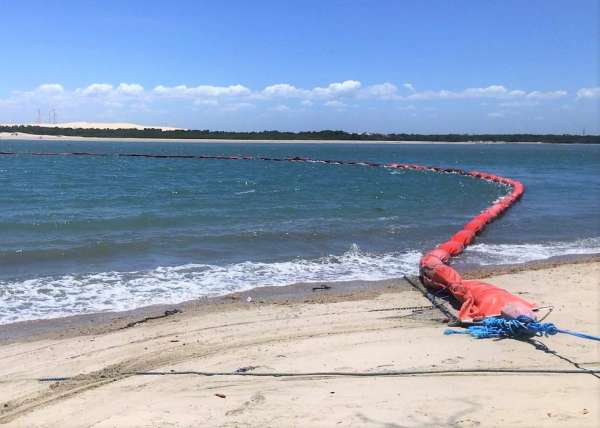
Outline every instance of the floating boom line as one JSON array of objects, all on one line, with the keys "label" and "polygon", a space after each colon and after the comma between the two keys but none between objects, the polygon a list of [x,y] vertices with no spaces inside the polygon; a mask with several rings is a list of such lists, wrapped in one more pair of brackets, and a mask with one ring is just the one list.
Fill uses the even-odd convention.
[{"label": "floating boom line", "polygon": [[519,316],[535,317],[532,311],[535,305],[498,287],[475,280],[463,280],[459,273],[449,265],[450,259],[462,253],[465,249],[486,226],[500,216],[520,199],[524,192],[524,186],[520,181],[480,171],[469,171],[458,168],[446,168],[403,163],[380,163],[364,161],[334,160],[321,160],[304,157],[225,156],[221,155],[183,155],[128,153],[57,152],[34,152],[28,153],[0,152],[4,156],[28,155],[35,156],[54,156],[132,158],[173,159],[244,161],[258,161],[304,163],[372,167],[399,170],[427,171],[443,174],[453,174],[495,183],[505,186],[510,190],[507,194],[498,199],[490,206],[474,217],[447,241],[426,253],[420,260],[420,278],[425,286],[435,292],[450,292],[461,305],[459,313],[460,321],[472,321],[494,316],[507,315],[515,318]]}]

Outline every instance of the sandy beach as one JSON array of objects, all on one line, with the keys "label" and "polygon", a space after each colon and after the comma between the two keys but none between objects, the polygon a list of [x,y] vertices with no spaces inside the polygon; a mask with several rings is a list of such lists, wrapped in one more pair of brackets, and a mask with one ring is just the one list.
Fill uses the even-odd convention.
[{"label": "sandy beach", "polygon": [[0,31],[4,62],[0,89],[0,428],[295,428],[506,428],[600,428],[600,83],[598,71],[600,0],[566,1],[491,2],[405,1],[101,1],[3,1]]},{"label": "sandy beach", "polygon": [[[357,284],[336,284],[330,289],[304,284],[295,288],[257,289],[208,302],[191,302],[173,307],[182,312],[159,318],[144,320],[164,313],[165,307],[150,308],[143,312],[28,323],[4,327],[0,352],[0,423],[13,427],[216,426],[354,426],[395,427],[451,426],[598,427],[600,408],[600,380],[592,374],[463,373],[384,376],[389,371],[509,368],[520,369],[597,369],[600,365],[599,343],[562,335],[539,340],[548,347],[512,340],[477,340],[465,335],[443,336],[447,318],[405,280],[389,280],[368,288]],[[583,262],[539,265],[533,269],[506,269],[507,273],[489,272],[489,281],[542,305],[555,305],[548,320],[562,327],[598,334],[600,327],[599,307],[600,263],[597,258]],[[172,371],[237,372],[244,374],[338,372],[371,374],[360,377],[332,375],[267,376],[167,374]],[[134,375],[130,372],[160,372],[164,375]],[[41,381],[54,376],[67,379]]]}]

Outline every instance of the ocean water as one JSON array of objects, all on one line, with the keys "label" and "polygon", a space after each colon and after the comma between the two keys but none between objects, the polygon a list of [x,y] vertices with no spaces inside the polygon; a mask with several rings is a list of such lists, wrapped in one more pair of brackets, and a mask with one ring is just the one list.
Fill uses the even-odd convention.
[{"label": "ocean water", "polygon": [[236,155],[399,162],[482,170],[522,180],[526,187],[525,197],[483,233],[454,264],[496,264],[525,262],[559,255],[600,253],[600,146],[568,145],[408,145],[188,143],[130,142],[61,142],[0,140],[0,151],[19,152],[17,156],[0,156],[0,323],[121,309],[223,294],[264,285],[284,285],[301,282],[387,279],[416,273],[420,254],[446,239],[474,215],[507,191],[503,186],[455,175],[351,166],[280,162],[95,157],[39,157],[26,154],[32,152],[65,152]]}]

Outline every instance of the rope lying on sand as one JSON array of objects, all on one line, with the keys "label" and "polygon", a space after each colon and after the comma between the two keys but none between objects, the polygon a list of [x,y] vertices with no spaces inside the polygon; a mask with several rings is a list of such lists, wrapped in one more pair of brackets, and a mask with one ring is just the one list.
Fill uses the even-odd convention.
[{"label": "rope lying on sand", "polygon": [[[181,376],[192,375],[209,377],[216,376],[274,377],[391,377],[414,376],[451,375],[455,374],[459,375],[498,374],[595,374],[600,373],[600,369],[590,369],[585,371],[574,369],[547,369],[503,368],[480,368],[470,369],[443,369],[421,370],[408,370],[373,372],[347,372],[337,371],[307,372],[303,373],[297,372],[222,372],[200,371],[189,370],[185,371],[145,371],[125,372],[121,374],[124,376],[160,376],[177,375]],[[45,377],[36,379],[38,382],[56,382],[77,380],[77,377]]]}]

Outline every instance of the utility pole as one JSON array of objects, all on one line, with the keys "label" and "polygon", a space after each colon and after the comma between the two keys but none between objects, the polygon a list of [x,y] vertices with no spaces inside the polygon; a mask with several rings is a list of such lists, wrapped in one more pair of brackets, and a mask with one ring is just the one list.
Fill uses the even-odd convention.
[{"label": "utility pole", "polygon": [[56,110],[54,107],[52,110],[52,123],[55,124],[56,124]]},{"label": "utility pole", "polygon": [[38,124],[41,124],[41,109],[38,108],[37,111],[37,119],[36,123]]}]

